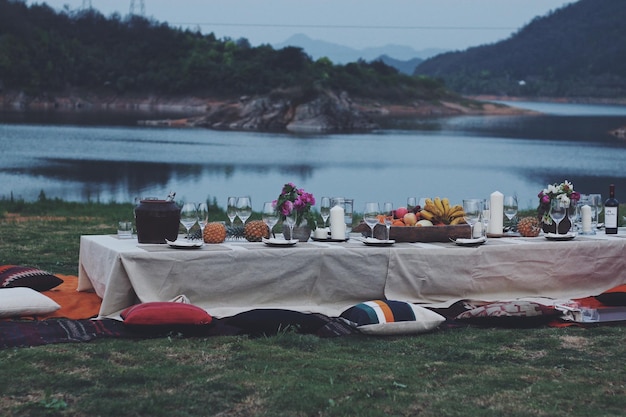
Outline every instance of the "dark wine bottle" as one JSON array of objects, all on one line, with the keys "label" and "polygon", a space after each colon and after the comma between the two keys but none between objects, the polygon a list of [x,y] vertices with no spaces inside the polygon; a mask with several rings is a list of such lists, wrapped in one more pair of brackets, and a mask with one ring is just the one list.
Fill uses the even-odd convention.
[{"label": "dark wine bottle", "polygon": [[609,197],[604,203],[605,227],[605,234],[617,234],[618,229],[619,207],[619,203],[615,196],[615,185],[611,183],[609,191]]}]

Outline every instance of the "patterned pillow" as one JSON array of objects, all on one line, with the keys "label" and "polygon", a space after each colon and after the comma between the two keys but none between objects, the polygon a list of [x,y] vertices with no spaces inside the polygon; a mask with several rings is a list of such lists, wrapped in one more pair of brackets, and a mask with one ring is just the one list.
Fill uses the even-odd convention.
[{"label": "patterned pillow", "polygon": [[0,266],[0,288],[28,287],[38,291],[47,291],[63,283],[63,280],[56,276],[48,272],[36,268],[23,266],[9,265]]},{"label": "patterned pillow", "polygon": [[22,317],[27,316],[42,315],[54,312],[60,308],[58,304],[48,297],[30,288],[0,288],[0,318],[11,317]]},{"label": "patterned pillow", "polygon": [[207,325],[212,322],[212,316],[207,313],[204,309],[193,305],[179,302],[148,302],[129,307],[121,312],[121,316],[125,324],[140,326],[188,326]]},{"label": "patterned pillow", "polygon": [[423,333],[434,329],[444,322],[446,318],[439,314],[420,306],[403,301],[387,300],[374,300],[358,304],[342,312],[340,316],[346,320],[360,331],[367,334],[378,335],[390,335],[413,334]]},{"label": "patterned pillow", "polygon": [[495,302],[480,306],[464,312],[458,315],[455,319],[462,320],[466,320],[471,323],[489,325],[503,325],[520,327],[533,326],[553,319],[555,315],[562,314],[553,306],[544,305],[528,300],[515,300],[511,301]]}]

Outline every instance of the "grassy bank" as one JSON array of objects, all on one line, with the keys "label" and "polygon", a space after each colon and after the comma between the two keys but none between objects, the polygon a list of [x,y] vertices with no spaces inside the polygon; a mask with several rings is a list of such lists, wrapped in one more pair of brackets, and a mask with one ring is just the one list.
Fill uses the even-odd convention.
[{"label": "grassy bank", "polygon": [[[435,416],[621,416],[626,408],[626,368],[622,363],[626,326],[588,328],[537,329],[459,328],[441,330],[419,336],[382,338],[359,336],[324,339],[287,330],[277,336],[257,338],[238,337],[184,338],[175,337],[147,340],[99,340],[91,343],[51,345],[34,348],[0,350],[0,372],[6,382],[0,386],[0,415],[5,416]],[[32,203],[0,201],[0,263],[36,265],[56,273],[77,274],[79,235],[113,233],[117,219],[126,218],[132,206],[120,204],[68,203],[44,200]]]}]

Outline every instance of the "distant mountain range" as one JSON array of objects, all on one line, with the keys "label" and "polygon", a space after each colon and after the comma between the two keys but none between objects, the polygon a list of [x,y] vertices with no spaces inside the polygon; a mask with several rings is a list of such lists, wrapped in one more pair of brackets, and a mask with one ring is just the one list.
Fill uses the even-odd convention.
[{"label": "distant mountain range", "polygon": [[341,45],[325,41],[312,39],[303,34],[296,34],[287,39],[286,41],[272,45],[274,48],[279,49],[289,46],[300,47],[315,60],[322,57],[326,57],[336,64],[345,64],[358,61],[360,59],[367,61],[372,61],[380,59],[388,65],[396,68],[401,72],[407,74],[412,74],[419,63],[426,59],[446,51],[447,50],[431,48],[418,51],[410,47],[401,45],[389,45],[378,47],[373,47],[362,49],[356,49]]}]

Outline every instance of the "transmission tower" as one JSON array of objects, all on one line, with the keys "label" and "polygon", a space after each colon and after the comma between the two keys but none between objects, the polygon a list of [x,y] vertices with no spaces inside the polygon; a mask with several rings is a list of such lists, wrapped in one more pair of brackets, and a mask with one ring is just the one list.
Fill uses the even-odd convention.
[{"label": "transmission tower", "polygon": [[[134,1],[136,0],[131,0],[130,3],[130,7],[129,12],[131,15],[138,14],[142,16],[145,16],[145,5],[144,0]],[[136,12],[137,2],[138,4],[138,12]]]}]

